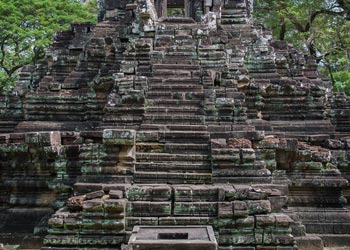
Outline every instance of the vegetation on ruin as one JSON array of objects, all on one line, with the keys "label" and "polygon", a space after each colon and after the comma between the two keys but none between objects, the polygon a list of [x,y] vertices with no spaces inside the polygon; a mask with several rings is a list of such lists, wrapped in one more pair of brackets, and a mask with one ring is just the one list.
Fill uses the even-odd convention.
[{"label": "vegetation on ruin", "polygon": [[[255,0],[254,13],[256,22],[273,31],[274,38],[288,41],[298,48],[310,53],[317,58],[322,73],[330,78],[336,91],[343,91],[350,95],[350,0]],[[0,88],[12,86],[16,82],[18,70],[25,65],[35,64],[39,60],[43,58],[45,50],[51,44],[53,35],[55,31],[69,28],[70,22],[95,22],[98,13],[96,6],[102,3],[98,0],[81,1],[77,0],[0,0],[0,30]]]},{"label": "vegetation on ruin", "polygon": [[95,22],[96,18],[95,10],[91,4],[82,4],[80,1],[74,0],[0,0],[0,71],[0,87],[8,87],[13,85],[17,78],[17,74],[19,69],[26,65],[34,64],[44,56],[45,50],[51,43],[55,31],[69,28],[70,22]]},{"label": "vegetation on ruin", "polygon": [[255,0],[254,10],[256,22],[273,31],[274,38],[288,41],[298,48],[306,51],[317,58],[322,73],[329,76],[334,86],[336,91],[340,90],[350,94],[350,0],[345,0]]}]

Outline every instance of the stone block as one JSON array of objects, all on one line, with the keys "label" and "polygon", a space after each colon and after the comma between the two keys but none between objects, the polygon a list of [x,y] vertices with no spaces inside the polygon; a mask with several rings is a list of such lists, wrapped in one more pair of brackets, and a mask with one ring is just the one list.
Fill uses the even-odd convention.
[{"label": "stone block", "polygon": [[68,246],[75,246],[77,245],[79,241],[79,237],[74,235],[49,235],[44,238],[44,245],[57,246],[57,247]]},{"label": "stone block", "polygon": [[125,130],[109,129],[105,129],[103,132],[103,140],[104,144],[111,145],[128,145],[132,146],[135,145],[136,131],[134,130]]},{"label": "stone block", "polygon": [[198,186],[195,185],[191,186],[192,201],[197,202],[207,202],[211,201],[215,202],[217,201],[218,193],[218,188],[214,186]]},{"label": "stone block", "polygon": [[102,198],[105,194],[106,193],[102,190],[97,191],[93,192],[92,192],[85,194],[85,200],[89,200],[93,199]]},{"label": "stone block", "polygon": [[238,218],[234,220],[234,224],[236,228],[243,229],[254,229],[255,225],[255,220],[254,216],[247,216],[249,217],[242,218]]},{"label": "stone block", "polygon": [[47,146],[57,146],[61,144],[61,135],[59,131],[54,131],[50,132],[46,132],[26,133],[25,136],[25,143],[30,144],[28,145]]},{"label": "stone block", "polygon": [[102,220],[101,226],[102,224],[102,230],[111,230],[115,232],[119,232],[122,233],[125,228],[125,223],[123,219],[118,220],[114,218],[112,219],[108,219]]},{"label": "stone block", "polygon": [[218,250],[255,250],[255,247],[237,246],[228,246],[230,247],[223,246],[219,246]]},{"label": "stone block", "polygon": [[128,202],[126,206],[126,212],[127,216],[140,217],[146,217],[150,216],[155,217],[160,216],[158,217],[165,216],[170,216],[171,214],[171,202],[150,202],[146,201],[138,202],[134,201],[132,202]]},{"label": "stone block", "polygon": [[240,152],[242,163],[246,163],[253,162],[255,161],[256,157],[254,149],[245,148],[241,148],[243,149],[240,149]]},{"label": "stone block", "polygon": [[269,228],[275,227],[276,221],[276,219],[274,215],[256,215],[255,218],[256,227],[258,228],[262,228],[271,227]]},{"label": "stone block", "polygon": [[248,215],[248,209],[247,205],[245,201],[234,201],[232,202],[233,208],[233,216],[236,218],[243,217],[247,217]]},{"label": "stone block", "polygon": [[191,186],[175,186],[174,189],[174,198],[175,202],[189,202],[193,201],[192,198],[192,190]]},{"label": "stone block", "polygon": [[69,216],[65,218],[64,219],[64,228],[68,230],[78,231],[76,230],[80,229],[81,225],[81,221],[80,217],[73,216]]},{"label": "stone block", "polygon": [[219,202],[218,205],[218,218],[232,218],[233,216],[233,206],[232,202]]},{"label": "stone block", "polygon": [[268,197],[268,201],[269,200],[271,204],[271,208],[272,212],[280,212],[282,208],[286,207],[288,202],[288,196],[271,196],[273,197]]},{"label": "stone block", "polygon": [[110,198],[113,199],[122,199],[124,196],[123,191],[119,190],[110,190],[109,193]]},{"label": "stone block", "polygon": [[247,185],[234,185],[235,192],[234,193],[234,199],[237,200],[246,200],[248,198],[249,194],[250,190],[251,192],[251,187]]},{"label": "stone block", "polygon": [[266,199],[268,198],[268,194],[263,190],[258,188],[259,189],[255,188],[252,188],[250,192],[248,194],[247,199],[252,200],[261,200]]},{"label": "stone block", "polygon": [[276,245],[293,245],[294,243],[294,239],[293,235],[289,234],[282,234],[280,235],[272,234],[272,243]]},{"label": "stone block", "polygon": [[106,199],[104,203],[104,209],[105,213],[109,214],[118,214],[123,213],[125,212],[126,202],[128,202],[124,199]]},{"label": "stone block", "polygon": [[252,142],[250,140],[242,138],[236,139],[238,138],[229,138],[231,139],[227,139],[227,147],[234,148],[240,148],[238,149],[245,148],[252,148]]},{"label": "stone block", "polygon": [[255,245],[255,239],[254,234],[236,234],[232,235],[220,235],[218,241],[220,246],[221,245],[242,245],[244,246]]},{"label": "stone block", "polygon": [[126,192],[127,198],[131,201],[170,201],[172,191],[169,185],[147,185],[137,186],[135,185],[128,189],[127,194]]},{"label": "stone block", "polygon": [[250,215],[262,214],[266,214],[271,212],[271,206],[270,201],[266,200],[262,200],[252,201],[250,199],[247,203],[248,211]]},{"label": "stone block", "polygon": [[276,221],[276,225],[277,229],[279,227],[290,227],[294,222],[288,215],[280,214],[275,214]]},{"label": "stone block", "polygon": [[178,202],[174,203],[174,215],[177,216],[217,216],[218,210],[218,204],[214,202]]},{"label": "stone block", "polygon": [[107,236],[99,235],[82,235],[80,236],[79,237],[79,245],[82,246],[90,247],[95,246],[114,247],[112,246],[119,247],[120,245],[124,240],[124,236],[119,236],[115,235],[111,236],[105,235]]},{"label": "stone block", "polygon": [[64,224],[64,219],[62,218],[53,217],[48,220],[48,225],[52,227],[59,228],[63,228]]},{"label": "stone block", "polygon": [[88,212],[104,212],[104,201],[101,199],[95,199],[91,200],[87,200],[83,202],[83,211]]},{"label": "stone block", "polygon": [[86,194],[86,193],[98,191],[103,189],[103,184],[99,183],[75,183],[74,186],[74,190],[79,194]]}]

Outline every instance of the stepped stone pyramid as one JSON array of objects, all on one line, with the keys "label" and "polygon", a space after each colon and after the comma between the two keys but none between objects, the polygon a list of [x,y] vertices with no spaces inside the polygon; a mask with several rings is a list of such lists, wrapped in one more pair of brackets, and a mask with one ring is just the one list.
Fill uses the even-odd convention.
[{"label": "stepped stone pyramid", "polygon": [[103,19],[95,26],[85,23],[72,24],[71,30],[58,32],[44,60],[36,65],[23,68],[17,86],[11,91],[0,95],[0,241],[4,243],[21,243],[21,249],[65,250],[82,249],[125,249],[134,226],[212,226],[220,250],[272,250],[321,249],[325,246],[350,246],[349,171],[350,151],[350,99],[342,93],[332,93],[330,84],[319,76],[315,59],[302,53],[285,42],[272,40],[270,33],[254,25],[251,15],[253,2],[248,0],[104,0]]}]

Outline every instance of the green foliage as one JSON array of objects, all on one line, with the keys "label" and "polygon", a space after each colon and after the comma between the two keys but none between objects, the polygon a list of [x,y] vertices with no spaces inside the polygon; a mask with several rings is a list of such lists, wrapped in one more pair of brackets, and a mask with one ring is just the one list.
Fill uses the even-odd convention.
[{"label": "green foliage", "polygon": [[336,81],[337,71],[341,76],[342,72],[350,72],[350,0],[270,0],[255,0],[254,13],[256,22],[273,31],[274,38],[288,41],[296,47],[309,53],[317,58],[322,73],[328,74],[333,81],[333,85],[341,86]]},{"label": "green foliage", "polygon": [[101,0],[89,0],[88,2],[87,0],[85,7],[89,12],[95,16],[99,15],[98,14],[98,10],[99,12],[98,6],[102,5]]},{"label": "green foliage", "polygon": [[88,7],[76,0],[0,0],[0,59],[0,88],[9,88],[16,80],[18,70],[25,65],[34,64],[44,56],[45,49],[51,44],[53,35],[55,31],[61,30],[69,28],[70,22],[95,22],[96,17]]},{"label": "green foliage", "polygon": [[348,71],[341,71],[333,73],[334,80],[335,82],[334,87],[334,91],[347,93],[345,94],[350,95],[350,72]]}]

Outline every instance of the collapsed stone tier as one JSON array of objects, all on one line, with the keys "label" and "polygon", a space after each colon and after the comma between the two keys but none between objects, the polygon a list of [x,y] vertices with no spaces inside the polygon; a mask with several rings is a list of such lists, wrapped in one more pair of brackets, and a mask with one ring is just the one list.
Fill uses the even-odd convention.
[{"label": "collapsed stone tier", "polygon": [[[11,91],[0,96],[0,155],[1,219],[0,226],[1,240],[13,232],[21,233],[20,238],[35,228],[36,233],[47,234],[44,249],[122,248],[127,242],[134,225],[210,225],[214,228],[220,249],[243,249],[248,250],[279,249],[321,249],[325,246],[350,245],[350,214],[347,208],[349,170],[349,153],[348,98],[342,94],[330,94],[330,85],[319,77],[315,60],[281,41],[272,41],[269,33],[253,25],[250,18],[251,2],[242,0],[215,1],[208,7],[198,0],[191,2],[198,11],[187,11],[192,17],[156,17],[162,12],[149,1],[121,1],[105,0],[105,20],[94,26],[87,24],[73,24],[71,30],[58,33],[44,60],[38,65],[25,67],[20,74],[18,85]],[[28,245],[34,238],[30,238],[21,245]]]},{"label": "collapsed stone tier", "polygon": [[[164,226],[187,225],[212,225],[217,232],[218,241],[221,246],[240,245],[294,245],[290,227],[293,222],[288,216],[278,213],[271,213],[272,207],[267,193],[261,191],[245,185],[200,186],[178,185],[171,186],[167,185],[141,185],[127,186],[110,184],[102,185],[79,185],[75,188],[85,194],[80,197],[81,211],[70,212],[63,209],[59,210],[49,221],[51,235],[45,238],[45,243],[52,247],[74,247],[78,245],[84,247],[118,247],[131,232],[135,225]],[[283,249],[293,249],[293,247],[286,247]],[[279,209],[276,205],[273,209]]]}]

